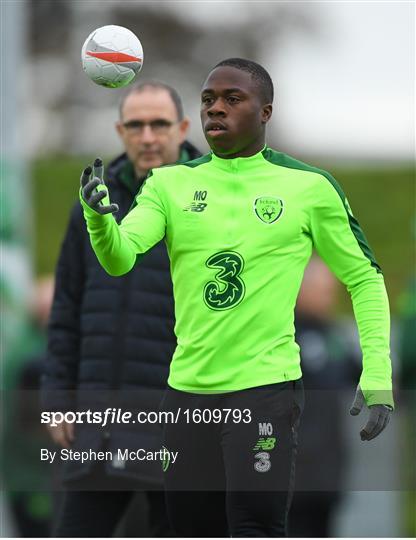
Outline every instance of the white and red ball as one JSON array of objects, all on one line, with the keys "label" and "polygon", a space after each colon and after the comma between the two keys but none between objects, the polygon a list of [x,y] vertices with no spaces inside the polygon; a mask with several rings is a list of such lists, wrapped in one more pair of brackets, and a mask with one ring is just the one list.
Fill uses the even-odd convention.
[{"label": "white and red ball", "polygon": [[131,83],[142,68],[143,60],[143,51],[141,43],[135,34],[128,29],[120,26],[112,25],[108,25],[94,30],[87,38],[82,48],[81,56],[83,69],[90,79],[97,84],[111,88],[118,88],[126,86]]}]

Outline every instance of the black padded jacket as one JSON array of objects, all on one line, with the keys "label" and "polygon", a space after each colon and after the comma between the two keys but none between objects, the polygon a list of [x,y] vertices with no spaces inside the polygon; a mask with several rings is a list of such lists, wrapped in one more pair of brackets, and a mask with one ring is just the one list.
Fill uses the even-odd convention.
[{"label": "black padded jacket", "polygon": [[[48,349],[42,381],[42,410],[47,411],[104,410],[108,407],[139,410],[153,410],[158,408],[169,370],[169,365],[176,343],[174,332],[174,303],[167,251],[163,241],[150,250],[129,273],[121,277],[111,277],[101,267],[91,247],[80,203],[75,203],[57,263],[55,292],[48,330]],[[105,462],[106,473],[132,479],[160,483],[160,463],[121,462],[117,458],[117,449],[160,449],[160,431],[157,426],[113,423],[102,428],[86,423],[75,425],[74,450],[108,450],[113,452],[114,460]],[[119,211],[115,216],[119,222],[127,213],[140,186],[134,180],[134,169],[124,153],[109,164],[106,179],[111,201],[119,204]],[[73,461],[66,464],[65,479],[77,478],[88,473],[93,464]],[[191,160],[201,155],[188,141],[181,146],[180,162]]]}]

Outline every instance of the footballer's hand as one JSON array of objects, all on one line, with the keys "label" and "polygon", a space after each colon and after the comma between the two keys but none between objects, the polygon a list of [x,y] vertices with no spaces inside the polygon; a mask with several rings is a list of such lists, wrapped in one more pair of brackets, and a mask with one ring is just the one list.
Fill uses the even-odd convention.
[{"label": "footballer's hand", "polygon": [[74,425],[64,421],[56,426],[47,425],[47,429],[53,441],[58,445],[64,448],[70,448],[71,445],[74,439]]},{"label": "footballer's hand", "polygon": [[[381,404],[379,405],[372,405],[368,407],[369,411],[370,411],[368,420],[366,424],[359,433],[362,441],[366,440],[368,441],[373,439],[379,435],[385,428],[389,422],[392,409],[390,406]],[[365,403],[365,399],[362,390],[358,384],[354,400],[350,409],[350,414],[354,416],[358,415],[361,411]]]},{"label": "footballer's hand", "polygon": [[117,204],[112,204],[104,205],[101,201],[109,195],[103,179],[103,175],[104,169],[102,160],[100,158],[96,158],[92,168],[89,166],[83,170],[81,177],[81,189],[82,197],[88,206],[101,215],[118,212],[119,208]]}]

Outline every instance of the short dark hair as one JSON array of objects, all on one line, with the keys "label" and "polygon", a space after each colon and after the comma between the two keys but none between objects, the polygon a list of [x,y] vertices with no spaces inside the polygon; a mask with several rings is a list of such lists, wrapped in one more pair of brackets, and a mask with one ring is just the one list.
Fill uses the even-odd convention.
[{"label": "short dark hair", "polygon": [[258,85],[261,91],[263,99],[265,103],[272,103],[274,96],[274,89],[272,80],[268,72],[259,64],[250,60],[239,58],[229,58],[218,63],[213,69],[224,66],[229,66],[249,73]]},{"label": "short dark hair", "polygon": [[148,89],[164,90],[168,92],[176,109],[177,115],[179,121],[183,120],[184,116],[184,111],[182,101],[178,93],[174,88],[163,82],[154,80],[136,83],[129,87],[122,96],[119,103],[119,112],[120,120],[122,117],[122,110],[126,99],[129,95],[142,92]]}]

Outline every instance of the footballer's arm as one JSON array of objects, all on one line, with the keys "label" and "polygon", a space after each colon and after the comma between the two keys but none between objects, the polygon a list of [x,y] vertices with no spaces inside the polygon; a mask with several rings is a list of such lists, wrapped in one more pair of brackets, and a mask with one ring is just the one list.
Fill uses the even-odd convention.
[{"label": "footballer's arm", "polygon": [[311,216],[312,237],[318,252],[338,278],[346,285],[351,297],[356,321],[358,327],[363,358],[363,369],[360,381],[361,388],[368,406],[381,404],[393,407],[391,362],[389,349],[390,327],[389,305],[383,276],[357,220],[353,215],[343,192],[334,179],[328,175],[328,179],[321,177],[321,181],[315,186],[313,210]]},{"label": "footballer's arm", "polygon": [[[143,254],[164,238],[166,227],[166,217],[163,205],[158,194],[152,175],[147,179],[140,193],[136,199],[137,205],[129,212],[119,226],[111,213],[117,210],[109,201],[107,190],[102,179],[97,184],[97,178],[86,179],[85,170],[81,180],[80,198],[83,209],[92,247],[101,265],[111,276],[119,276],[127,273],[133,268],[138,255]],[[91,193],[97,188],[98,193]]]}]

